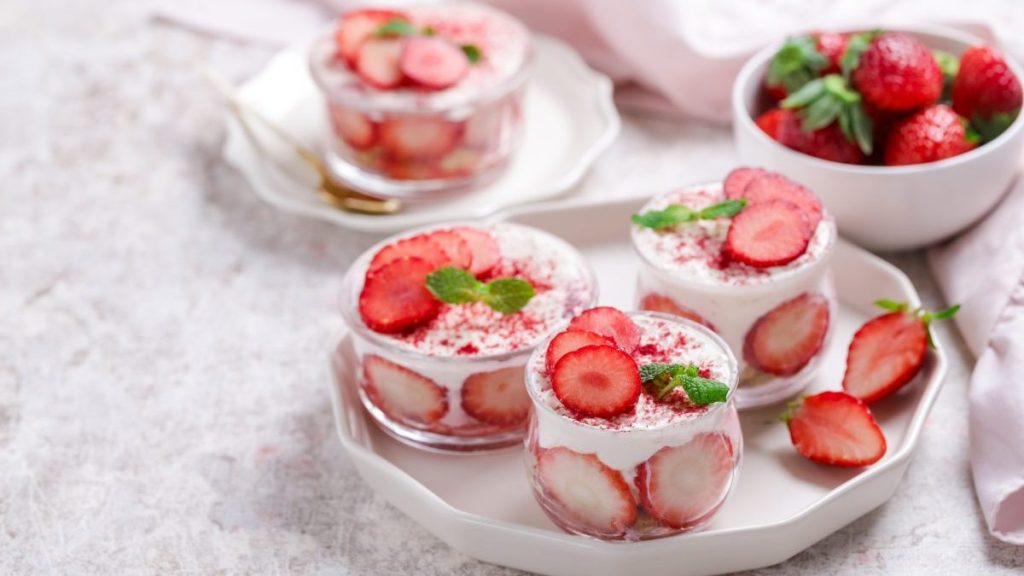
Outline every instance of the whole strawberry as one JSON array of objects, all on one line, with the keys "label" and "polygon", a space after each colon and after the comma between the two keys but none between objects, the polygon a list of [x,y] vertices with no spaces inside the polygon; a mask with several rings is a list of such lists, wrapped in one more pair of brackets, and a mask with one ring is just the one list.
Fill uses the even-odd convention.
[{"label": "whole strawberry", "polygon": [[966,121],[951,108],[945,105],[934,105],[919,111],[894,125],[888,135],[884,152],[884,163],[891,166],[916,164],[933,162],[958,155],[975,148],[978,143],[977,135],[969,132]]},{"label": "whole strawberry", "polygon": [[[786,147],[821,159],[850,164],[862,164],[865,160],[865,155],[856,143],[847,138],[836,121],[824,127],[805,132],[801,116],[792,110],[779,110],[776,114],[774,127],[775,131],[773,138]],[[759,118],[758,124],[764,126]]]},{"label": "whole strawberry", "polygon": [[832,32],[822,32],[813,34],[816,42],[816,50],[827,59],[828,64],[821,74],[824,75],[841,72],[841,61],[847,45],[848,37],[843,34]]},{"label": "whole strawberry", "polygon": [[865,35],[851,40],[849,54],[853,82],[867,104],[886,111],[907,111],[935,103],[941,95],[943,84],[943,74],[933,55],[925,45],[909,35],[893,32],[887,32],[875,36],[861,52]]},{"label": "whole strawberry", "polygon": [[1022,92],[1021,83],[998,51],[988,46],[975,46],[967,49],[961,57],[959,70],[953,82],[952,91],[953,108],[959,114],[969,119],[984,139],[989,141],[1003,132],[1016,117],[1022,105]]}]

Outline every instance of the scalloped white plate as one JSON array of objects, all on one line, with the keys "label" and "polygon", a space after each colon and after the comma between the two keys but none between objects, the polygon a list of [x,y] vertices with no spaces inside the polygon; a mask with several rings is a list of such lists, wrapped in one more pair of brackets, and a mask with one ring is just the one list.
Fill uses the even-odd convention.
[{"label": "scalloped white plate", "polygon": [[[736,488],[713,522],[702,532],[637,543],[607,543],[563,533],[547,519],[531,495],[520,449],[482,455],[440,455],[409,448],[378,430],[357,400],[350,342],[346,336],[332,356],[334,379],[331,392],[338,434],[364,480],[390,502],[454,548],[483,561],[555,576],[642,574],[646,576],[710,575],[760,567],[782,562],[883,503],[894,493],[906,470],[929,411],[941,387],[948,364],[941,346],[929,354],[922,372],[904,389],[872,409],[888,440],[888,452],[880,462],[864,470],[848,470],[816,465],[795,454],[785,426],[775,420],[782,405],[742,413],[745,459]],[[637,260],[629,241],[628,218],[647,198],[601,203],[576,201],[524,208],[494,217],[545,229],[561,236],[581,249],[598,274],[603,303],[626,307],[632,306]],[[877,314],[871,302],[882,297],[920,304],[916,290],[901,271],[856,246],[840,240],[834,256],[833,270],[840,306],[835,332],[820,371],[809,390],[838,389],[845,364],[846,347],[855,330],[868,318]]]},{"label": "scalloped white plate", "polygon": [[[344,212],[328,206],[316,195],[314,174],[291,151],[259,125],[253,126],[259,140],[255,145],[229,113],[226,122],[227,136],[223,152],[225,159],[246,178],[257,195],[279,209],[304,216],[326,220],[348,228],[369,232],[393,232],[442,220],[482,218],[509,207],[557,197],[575,186],[596,158],[614,140],[620,128],[620,119],[612,101],[612,84],[608,78],[590,69],[573,49],[555,39],[535,35],[533,68],[524,102],[524,131],[520,147],[515,151],[505,171],[491,184],[452,199],[407,204],[403,211],[393,215],[373,216]],[[323,132],[326,122],[321,97],[307,69],[308,44],[288,48],[274,57],[263,71],[239,88],[241,99],[313,149],[321,149]]]}]

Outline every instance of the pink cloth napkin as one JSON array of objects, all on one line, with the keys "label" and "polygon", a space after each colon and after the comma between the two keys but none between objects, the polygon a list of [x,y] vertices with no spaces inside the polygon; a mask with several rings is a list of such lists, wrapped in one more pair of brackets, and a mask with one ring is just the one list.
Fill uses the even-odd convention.
[{"label": "pink cloth napkin", "polygon": [[[669,115],[728,121],[730,84],[746,58],[760,46],[797,30],[836,28],[870,22],[871,27],[913,22],[944,22],[987,39],[999,38],[1010,53],[1024,54],[1024,37],[1013,32],[1024,24],[1024,12],[993,0],[972,0],[970,22],[964,19],[962,3],[956,0],[849,0],[829,2],[738,0],[727,2],[588,0],[486,0],[520,18],[534,30],[560,37],[574,45],[592,65],[616,80],[619,105]],[[948,300],[964,304],[955,321],[978,360],[971,382],[970,404],[972,465],[977,494],[992,535],[1004,541],[1024,545],[1024,382],[1019,375],[1024,374],[1024,182],[1017,184],[1000,207],[980,225],[949,244],[929,252],[931,267]],[[325,25],[331,14],[365,3],[401,5],[415,2],[320,0],[172,0],[159,7],[156,16],[211,33],[280,44],[307,38]]]}]

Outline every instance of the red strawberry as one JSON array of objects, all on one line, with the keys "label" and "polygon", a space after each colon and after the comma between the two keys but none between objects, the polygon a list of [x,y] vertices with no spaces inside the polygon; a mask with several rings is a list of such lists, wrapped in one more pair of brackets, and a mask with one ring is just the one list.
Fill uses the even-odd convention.
[{"label": "red strawberry", "polygon": [[622,475],[599,460],[596,455],[579,453],[564,447],[554,447],[542,451],[537,461],[537,479],[543,491],[563,513],[588,531],[608,537],[620,536],[635,523],[637,515],[635,499]]},{"label": "red strawberry", "polygon": [[469,73],[469,60],[460,48],[447,40],[434,36],[419,36],[406,39],[398,64],[403,74],[417,84],[429,89],[440,90],[454,85]]},{"label": "red strawberry", "polygon": [[893,126],[887,138],[884,153],[885,164],[894,166],[925,163],[937,161],[964,153],[976,147],[976,138],[969,136],[965,120],[949,107],[945,105],[935,105],[919,111]]},{"label": "red strawberry", "polygon": [[620,349],[602,345],[584,347],[563,356],[555,366],[551,379],[552,390],[556,396],[570,411],[585,417],[610,417],[627,412],[634,408],[641,391],[641,384],[638,367],[633,359]]},{"label": "red strawberry", "polygon": [[765,84],[764,87],[765,93],[770,101],[775,102],[779,102],[785,99],[789,95],[789,91],[782,84],[772,85]]},{"label": "red strawberry", "polygon": [[614,308],[605,306],[590,309],[583,312],[571,321],[568,327],[569,330],[587,331],[612,338],[618,347],[628,353],[632,353],[639,345],[641,335],[640,330],[627,315]]},{"label": "red strawberry", "polygon": [[975,46],[967,49],[961,56],[958,72],[952,86],[953,109],[959,114],[969,119],[987,140],[992,139],[1008,127],[1018,113],[1022,105],[1022,88],[1019,80],[1012,71],[999,51],[989,46]]},{"label": "red strawberry", "polygon": [[482,153],[478,151],[463,147],[459,147],[445,155],[438,161],[437,166],[444,175],[449,178],[466,178],[472,176],[478,172],[484,157]]},{"label": "red strawberry", "polygon": [[525,386],[524,367],[519,366],[472,374],[464,381],[461,392],[461,405],[465,412],[474,418],[486,423],[504,426],[525,422],[531,406],[531,401]]},{"label": "red strawberry", "polygon": [[438,245],[448,257],[449,261],[448,266],[452,266],[464,269],[471,269],[473,253],[470,247],[461,235],[451,230],[439,230],[429,233],[427,236],[431,242]]},{"label": "red strawberry", "polygon": [[547,372],[551,374],[559,360],[567,354],[588,346],[605,346],[616,347],[615,341],[610,338],[589,332],[574,330],[568,330],[559,334],[552,339],[547,349],[545,359]]},{"label": "red strawberry", "polygon": [[700,433],[684,445],[661,448],[649,459],[638,467],[636,482],[641,502],[650,515],[663,524],[672,528],[680,529],[694,526],[706,520],[723,502],[732,482],[734,460],[730,440],[722,433]]},{"label": "red strawberry", "polygon": [[775,131],[774,139],[784,146],[811,156],[836,162],[851,164],[863,164],[866,158],[863,152],[856,143],[849,140],[843,134],[837,121],[822,128],[809,132],[803,130],[801,117],[792,110],[787,110],[788,114],[779,114]]},{"label": "red strawberry", "polygon": [[685,318],[715,331],[717,330],[711,323],[695,311],[679,304],[674,300],[666,296],[655,293],[649,293],[642,298],[639,305],[640,310],[666,313]]},{"label": "red strawberry", "polygon": [[354,110],[335,105],[330,105],[330,119],[333,130],[341,139],[351,147],[358,150],[364,150],[373,146],[376,140],[376,127],[374,123],[362,114]]},{"label": "red strawberry", "polygon": [[759,115],[755,120],[755,124],[767,135],[774,140],[778,140],[778,130],[782,122],[786,121],[786,117],[794,114],[793,110],[788,110],[780,108],[773,108]]},{"label": "red strawberry", "polygon": [[429,263],[435,269],[451,265],[451,258],[446,251],[426,234],[419,234],[384,246],[372,259],[367,269],[367,275],[371,275],[390,262],[405,258],[419,258]]},{"label": "red strawberry", "polygon": [[483,277],[500,263],[501,257],[499,245],[489,233],[475,228],[461,227],[450,230],[461,237],[472,253],[470,272],[479,277]]},{"label": "red strawberry", "polygon": [[373,403],[393,419],[400,421],[404,420],[424,424],[434,423],[441,419],[448,411],[447,391],[429,378],[376,355],[366,355],[363,359],[363,371],[366,391]]},{"label": "red strawberry", "polygon": [[723,251],[731,260],[759,268],[766,268],[785,265],[800,257],[806,251],[811,237],[808,220],[800,208],[791,202],[780,200],[770,200],[749,205],[733,218],[728,231]]},{"label": "red strawberry", "polygon": [[[738,167],[729,172],[723,182],[723,190],[726,197],[730,199],[744,198],[743,193],[747,185],[754,179],[769,173],[766,169],[751,167]],[[775,110],[783,111],[780,108]]]},{"label": "red strawberry", "polygon": [[801,455],[815,462],[842,467],[860,467],[876,463],[886,453],[886,439],[867,406],[860,400],[844,392],[826,391],[799,401],[789,413],[783,417],[787,423],[793,445]]},{"label": "red strawberry", "polygon": [[893,312],[871,319],[857,331],[852,340],[848,351],[847,366],[843,381],[843,389],[869,404],[887,396],[909,383],[922,367],[927,348],[928,331],[924,322],[914,314],[907,312]]},{"label": "red strawberry", "polygon": [[931,51],[920,41],[904,33],[889,32],[881,34],[874,38],[860,57],[859,63],[853,73],[853,79],[865,102],[882,110],[893,111],[907,111],[935,103],[941,95],[943,84],[943,74]]},{"label": "red strawberry", "polygon": [[759,318],[745,335],[743,355],[745,360],[758,370],[777,375],[792,375],[804,368],[821,349],[828,331],[830,316],[828,301],[821,295],[805,293],[777,306]]},{"label": "red strawberry", "polygon": [[367,276],[359,298],[358,305],[361,317],[368,328],[379,333],[396,333],[405,331],[423,324],[435,318],[440,310],[440,303],[427,289],[425,284],[427,275],[437,269],[433,264],[421,258],[413,258],[395,259]]},{"label": "red strawberry", "polygon": [[736,188],[725,190],[728,198],[747,198],[749,206],[774,200],[782,200],[793,204],[800,208],[807,220],[808,230],[813,234],[822,218],[823,209],[820,201],[810,190],[780,174],[764,171],[759,175],[750,179],[746,186],[737,192]]},{"label": "red strawberry", "polygon": [[381,169],[387,177],[397,180],[401,180],[405,181],[412,180],[420,181],[425,180],[434,180],[444,177],[435,160],[431,159],[398,159],[385,157],[382,162]]},{"label": "red strawberry", "polygon": [[408,20],[407,16],[402,13],[390,10],[372,9],[349,11],[340,19],[335,34],[335,41],[338,53],[350,67],[355,67],[359,50],[367,39],[381,26],[394,19]]},{"label": "red strawberry", "polygon": [[408,116],[384,121],[380,127],[380,142],[388,154],[398,160],[433,158],[442,156],[453,148],[457,143],[461,129],[460,125],[433,117],[424,117]]},{"label": "red strawberry", "polygon": [[374,37],[366,40],[360,48],[357,56],[355,68],[360,77],[368,84],[379,89],[390,89],[399,86],[404,80],[398,63],[403,41],[398,38],[380,37]]},{"label": "red strawberry", "polygon": [[820,32],[812,35],[815,39],[817,51],[828,60],[828,65],[821,72],[822,76],[834,73],[839,73],[841,70],[841,60],[846,48],[848,40],[847,36],[843,34],[832,32]]}]

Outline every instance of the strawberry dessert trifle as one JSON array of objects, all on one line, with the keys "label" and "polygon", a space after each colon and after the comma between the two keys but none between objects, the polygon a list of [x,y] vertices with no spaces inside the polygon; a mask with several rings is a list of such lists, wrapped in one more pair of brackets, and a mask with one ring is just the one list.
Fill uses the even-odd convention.
[{"label": "strawberry dessert trifle", "polygon": [[722,506],[735,482],[741,461],[742,437],[733,397],[737,379],[737,361],[721,338],[702,325],[668,314],[645,312],[624,313],[608,306],[585,310],[561,332],[536,349],[527,366],[527,387],[534,405],[526,445],[527,467],[535,497],[551,519],[566,531],[606,540],[646,540],[693,530],[706,524]]},{"label": "strawberry dessert trifle", "polygon": [[402,10],[362,9],[344,13],[333,29],[313,44],[310,60],[312,75],[325,96],[330,129],[326,158],[336,175],[357,187],[376,194],[411,199],[432,198],[485,183],[498,174],[518,142],[521,130],[521,107],[531,53],[529,31],[515,19],[493,8],[468,3],[411,6]]},{"label": "strawberry dessert trifle", "polygon": [[413,445],[451,451],[485,450],[521,443],[531,405],[524,383],[524,366],[534,347],[596,301],[597,289],[593,274],[573,247],[546,232],[519,225],[501,223],[489,225],[462,225],[421,230],[388,239],[366,252],[350,268],[343,283],[341,312],[351,331],[357,365],[360,397],[365,407],[386,432]]},{"label": "strawberry dessert trifle", "polygon": [[730,173],[724,183],[696,186],[654,197],[633,219],[632,240],[642,260],[637,291],[638,308],[675,314],[695,320],[718,333],[740,357],[740,384],[736,402],[741,409],[776,402],[797,393],[810,382],[828,338],[836,306],[829,265],[836,236],[835,224],[813,192],[781,175],[757,168],[739,168]]}]

